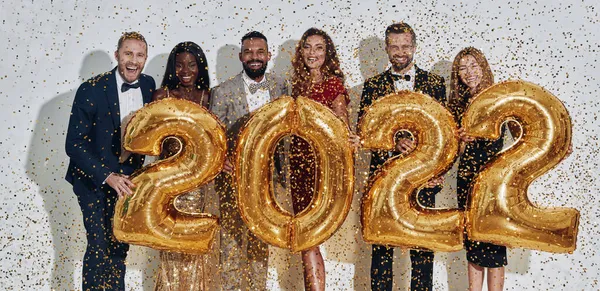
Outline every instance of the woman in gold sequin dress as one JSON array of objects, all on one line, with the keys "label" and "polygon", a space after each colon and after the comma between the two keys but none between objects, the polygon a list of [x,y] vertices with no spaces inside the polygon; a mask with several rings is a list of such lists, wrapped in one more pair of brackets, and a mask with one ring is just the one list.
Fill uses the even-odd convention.
[{"label": "woman in gold sequin dress", "polygon": [[[206,58],[204,53],[198,45],[192,42],[182,42],[175,46],[169,56],[161,87],[153,94],[153,101],[171,97],[189,100],[208,108],[209,102],[209,78]],[[206,283],[208,279],[206,255],[193,255],[164,251],[160,252],[160,264],[155,289],[156,291],[193,290],[207,290]],[[205,200],[203,187],[178,196],[174,201],[174,207],[179,211],[192,214],[204,212]],[[163,151],[160,158],[164,159],[177,153],[180,149],[181,144],[176,138],[166,138],[163,144]]]}]

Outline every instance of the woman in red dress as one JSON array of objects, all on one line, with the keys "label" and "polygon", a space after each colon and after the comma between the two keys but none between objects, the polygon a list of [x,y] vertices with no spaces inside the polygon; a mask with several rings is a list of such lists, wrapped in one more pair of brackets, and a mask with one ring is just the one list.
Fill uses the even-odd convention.
[{"label": "woman in red dress", "polygon": [[[348,109],[349,97],[344,85],[344,76],[340,68],[339,61],[335,47],[331,39],[324,31],[315,28],[311,28],[304,33],[297,46],[295,55],[292,61],[293,68],[292,85],[292,95],[295,99],[299,96],[306,97],[321,103],[329,108],[348,125]],[[303,139],[293,135],[290,158],[291,178],[291,190],[293,207],[296,214],[300,213],[309,206],[314,192],[318,170],[314,153],[310,145]],[[323,259],[318,245],[308,250],[302,252],[302,257],[304,269],[305,290],[325,290],[325,272]],[[350,140],[355,147],[358,143],[358,137],[352,133]]]}]

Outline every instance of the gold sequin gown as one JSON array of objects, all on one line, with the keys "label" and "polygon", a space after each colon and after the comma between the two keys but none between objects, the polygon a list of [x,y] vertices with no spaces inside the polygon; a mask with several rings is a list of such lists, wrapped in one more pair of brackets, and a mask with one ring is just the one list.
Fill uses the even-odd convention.
[{"label": "gold sequin gown", "polygon": [[[155,291],[184,291],[207,290],[207,282],[209,278],[207,263],[208,259],[208,255],[195,255],[164,251],[160,251],[160,262],[155,287]],[[174,207],[180,211],[192,214],[204,212],[205,204],[205,187],[204,186],[179,196],[174,200]],[[160,159],[171,156],[179,151],[180,147],[180,143],[176,140],[166,139],[164,145],[165,147]]]}]

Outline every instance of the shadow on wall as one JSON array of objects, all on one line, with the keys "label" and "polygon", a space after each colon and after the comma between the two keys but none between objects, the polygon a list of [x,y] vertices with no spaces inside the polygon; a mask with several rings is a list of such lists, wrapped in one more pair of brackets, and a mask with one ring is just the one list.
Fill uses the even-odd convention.
[{"label": "shadow on wall", "polygon": [[242,68],[239,58],[240,46],[228,44],[218,49],[217,54],[216,72],[217,84],[213,84],[213,87],[220,84],[236,75],[241,72]]},{"label": "shadow on wall", "polygon": [[156,83],[157,88],[161,86],[166,67],[169,54],[167,53],[163,53],[153,57],[152,59],[148,61],[144,69],[144,73],[153,77]]},{"label": "shadow on wall", "polygon": [[[85,235],[80,208],[75,195],[72,191],[71,185],[64,180],[68,164],[68,158],[65,152],[65,141],[68,122],[72,104],[77,88],[73,89],[67,92],[57,95],[43,105],[38,115],[29,148],[26,168],[27,176],[39,186],[39,194],[43,199],[45,209],[48,215],[54,249],[54,262],[51,268],[51,290],[72,290],[80,288],[74,282],[81,282],[80,279],[74,280],[76,277],[80,278],[81,270],[74,266],[80,266],[86,246]],[[84,57],[79,73],[78,83],[98,74],[112,69],[112,57],[106,52],[97,50],[89,53]]]},{"label": "shadow on wall", "polygon": [[388,57],[385,51],[385,43],[383,39],[375,36],[372,36],[361,40],[358,48],[359,70],[362,76],[363,82],[349,90],[350,100],[351,98],[350,107],[350,116],[349,116],[351,127],[356,128],[357,122],[358,114],[364,81],[383,72],[388,64]]},{"label": "shadow on wall", "polygon": [[271,72],[276,75],[281,77],[290,82],[291,80],[293,68],[292,67],[292,60],[294,56],[296,47],[298,40],[291,39],[284,42],[279,46],[278,50],[273,53],[277,53],[273,59],[272,58],[273,66]]},{"label": "shadow on wall", "polygon": [[[353,281],[355,290],[370,290],[371,245],[364,243],[361,231],[360,216],[361,206],[360,202],[365,192],[369,176],[368,172],[370,160],[370,154],[368,150],[359,150],[356,156],[355,167],[355,187],[353,203],[352,207],[353,211],[348,216],[347,221],[352,223],[355,228],[352,232],[357,243],[353,244],[356,248],[351,252],[356,254],[355,260]],[[349,118],[351,127],[356,129],[358,120],[358,114],[364,81],[384,71],[388,63],[384,40],[375,36],[371,36],[360,41],[358,49],[359,69],[363,81],[356,86],[349,89],[350,100],[349,113]]]},{"label": "shadow on wall", "polygon": [[[449,95],[450,91],[450,86],[452,66],[452,61],[442,60],[434,64],[434,65],[431,70],[431,73],[435,74],[444,78],[445,82],[446,90],[446,97],[450,96]],[[445,99],[448,100],[447,98]]]}]

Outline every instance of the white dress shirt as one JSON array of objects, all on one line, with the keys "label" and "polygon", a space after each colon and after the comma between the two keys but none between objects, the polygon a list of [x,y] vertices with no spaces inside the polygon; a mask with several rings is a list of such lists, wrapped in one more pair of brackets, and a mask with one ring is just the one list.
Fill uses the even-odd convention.
[{"label": "white dress shirt", "polygon": [[[122,85],[125,81],[117,69],[116,74],[116,79],[120,112],[119,112],[121,119],[121,155],[119,159],[121,163],[127,159],[131,153],[127,151],[123,148],[123,139],[125,131],[127,124],[132,117],[136,111],[143,107],[143,97],[141,87],[136,89],[132,88],[125,92],[121,92]],[[137,80],[131,84],[133,84],[140,82]]]},{"label": "white dress shirt", "polygon": [[401,74],[394,71],[393,67],[391,68],[391,72],[393,75],[397,75],[401,76],[408,75],[410,76],[410,81],[405,81],[407,80],[402,79],[395,81],[394,80],[395,91],[397,92],[403,90],[407,90],[414,91],[415,78],[416,70],[414,64],[409,71],[404,74]]},{"label": "white dress shirt", "polygon": [[269,90],[265,89],[259,89],[253,94],[250,92],[249,87],[250,84],[266,84],[267,80],[266,74],[259,83],[248,77],[245,71],[242,74],[243,82],[244,80],[244,85],[249,112],[252,112],[266,104],[271,101]]},{"label": "white dress shirt", "polygon": [[[409,71],[404,74],[401,74],[394,71],[393,66],[392,68],[390,64],[391,72],[392,74],[401,76],[408,75],[410,76],[410,81],[406,81],[405,79],[402,79],[394,81],[395,91],[396,92],[400,92],[398,91],[405,90],[414,91],[414,89],[416,70],[414,64],[413,65]],[[394,151],[388,151],[388,157],[392,157],[393,156],[395,149],[394,150]]]}]

